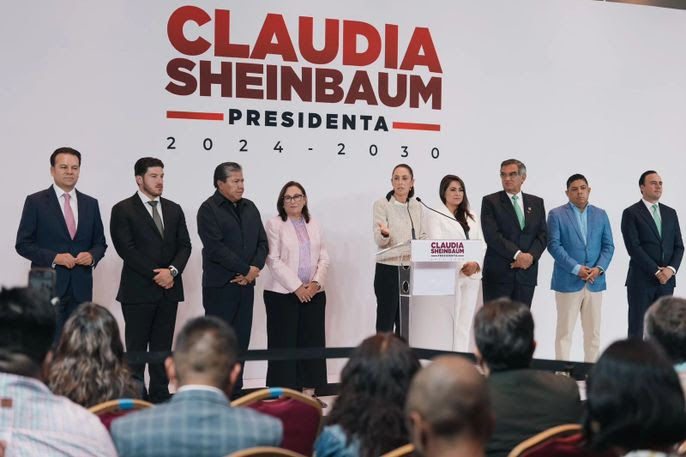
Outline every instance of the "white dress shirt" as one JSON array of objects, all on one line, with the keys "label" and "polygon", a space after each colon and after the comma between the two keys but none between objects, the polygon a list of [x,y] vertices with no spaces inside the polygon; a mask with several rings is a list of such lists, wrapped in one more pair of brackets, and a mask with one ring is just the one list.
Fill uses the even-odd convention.
[{"label": "white dress shirt", "polygon": [[162,208],[161,201],[159,197],[155,197],[154,199],[151,199],[146,195],[139,190],[137,193],[143,203],[143,205],[151,217],[153,217],[153,212],[152,206],[147,203],[150,201],[158,201],[157,207],[160,218],[161,219],[163,228],[164,228],[164,221],[162,212]]}]

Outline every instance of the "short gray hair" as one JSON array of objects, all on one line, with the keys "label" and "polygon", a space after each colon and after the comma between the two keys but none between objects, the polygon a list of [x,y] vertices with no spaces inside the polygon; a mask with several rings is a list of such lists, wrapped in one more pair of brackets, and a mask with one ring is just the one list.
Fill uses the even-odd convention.
[{"label": "short gray hair", "polygon": [[515,159],[507,159],[501,163],[501,168],[502,168],[509,165],[517,165],[518,169],[518,174],[521,176],[526,176],[527,172],[525,164],[519,160]]},{"label": "short gray hair", "polygon": [[220,164],[215,168],[213,182],[214,187],[217,188],[217,181],[225,182],[232,172],[242,172],[242,167],[238,163],[234,162],[225,162]]}]

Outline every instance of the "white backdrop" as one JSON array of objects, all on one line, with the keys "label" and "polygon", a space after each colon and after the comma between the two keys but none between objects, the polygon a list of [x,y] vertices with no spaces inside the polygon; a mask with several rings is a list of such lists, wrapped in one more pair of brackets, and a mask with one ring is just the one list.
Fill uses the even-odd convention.
[{"label": "white backdrop", "polygon": [[[6,169],[2,198],[2,245],[1,282],[6,285],[25,284],[29,263],[15,253],[14,243],[24,196],[50,185],[48,156],[57,146],[70,145],[84,153],[78,189],[98,198],[106,228],[112,204],[134,193],[133,161],[147,154],[165,161],[165,196],[183,205],[192,237],[193,252],[184,276],[187,300],[180,307],[179,322],[202,313],[200,244],[194,219],[200,203],[213,192],[211,175],[218,162],[239,161],[245,168],[246,194],[261,209],[264,220],[274,216],[277,193],[286,180],[300,180],[308,191],[310,210],[325,228],[332,265],[327,283],[327,346],[353,346],[374,330],[372,202],[387,192],[392,166],[403,161],[414,166],[417,194],[431,205],[438,205],[437,186],[444,173],[463,176],[473,209],[479,212],[481,196],[499,189],[499,162],[512,156],[525,161],[529,174],[523,190],[544,197],[547,209],[563,204],[565,179],[577,171],[590,178],[592,203],[609,211],[616,247],[603,308],[602,347],[626,334],[627,310],[624,282],[628,261],[620,231],[621,210],[639,199],[637,180],[641,172],[652,167],[660,172],[665,183],[663,202],[686,214],[686,203],[680,198],[684,165],[686,110],[686,12],[682,11],[581,0],[502,0],[420,3],[408,0],[327,2],[313,1],[206,1],[96,2],[71,0],[55,2],[14,2],[3,8],[0,36],[3,60],[0,121]],[[231,10],[231,41],[253,45],[267,12],[283,15],[297,49],[298,16],[314,16],[316,44],[321,47],[325,18],[365,21],[383,32],[385,24],[398,24],[401,55],[415,27],[428,27],[444,72],[430,74],[424,67],[402,72],[442,78],[442,107],[438,111],[420,102],[420,108],[311,103],[220,97],[216,86],[211,97],[179,96],[167,92],[167,62],[177,57],[218,62],[241,59],[213,58],[211,50],[199,57],[182,56],[167,40],[167,20],[176,7],[196,3],[213,16],[213,8]],[[392,120],[439,123],[441,132],[337,130],[234,125],[224,122],[165,118],[166,110],[228,112],[229,108],[384,116],[390,127]],[[554,358],[554,294],[549,290],[552,260],[547,252],[543,255],[533,307],[539,358]],[[95,299],[122,318],[115,296],[122,262],[111,245],[95,272]],[[257,287],[251,348],[266,348],[264,308]],[[184,32],[191,39],[199,35],[213,41],[211,22],[201,27],[188,23]],[[330,65],[312,65],[300,59],[289,66],[338,68],[349,78],[356,67],[343,67],[339,56]],[[265,365],[257,363],[248,368],[248,377],[263,377]],[[581,340],[578,328],[571,357],[582,360]],[[384,68],[382,59],[363,69],[373,76]],[[281,56],[268,56],[267,64],[282,65]],[[685,292],[684,280],[678,279],[677,294]],[[202,148],[206,137],[212,139],[212,150]],[[379,149],[375,157],[368,152],[372,143]],[[247,142],[247,152],[240,152],[241,138]],[[284,149],[281,154],[273,149],[278,140]],[[433,147],[441,152],[437,159],[430,157]],[[338,155],[339,143],[345,144],[345,155]],[[338,363],[329,364],[330,372],[337,372]],[[401,158],[402,146],[407,146],[408,156]]]}]

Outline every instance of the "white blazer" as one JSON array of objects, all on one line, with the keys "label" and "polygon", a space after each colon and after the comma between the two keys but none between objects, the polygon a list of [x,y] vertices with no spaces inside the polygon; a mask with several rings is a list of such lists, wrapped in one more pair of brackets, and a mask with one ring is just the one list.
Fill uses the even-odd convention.
[{"label": "white blazer", "polygon": [[[425,211],[427,218],[425,230],[429,239],[467,239],[464,230],[461,225],[446,206],[444,205],[436,209],[443,215],[437,214],[433,212]],[[469,240],[481,240],[484,248],[483,237],[480,224],[475,214],[471,213],[474,219],[467,217],[467,221],[469,228]],[[481,270],[483,268],[483,254],[478,262],[480,270],[469,277],[471,279],[481,279],[482,275]],[[466,277],[463,273],[459,272],[459,277]],[[458,271],[462,268],[462,264],[458,264]]]},{"label": "white blazer", "polygon": [[[264,285],[265,290],[286,294],[294,292],[302,283],[298,276],[299,256],[299,242],[295,228],[290,220],[282,221],[279,215],[267,221],[266,230],[269,247],[269,252],[266,262],[271,272],[271,276]],[[325,281],[329,263],[329,258],[324,243],[323,233],[319,224],[315,219],[311,218],[306,227],[310,242],[310,264],[312,276],[309,281],[317,281],[321,286],[320,292],[324,290]]]}]

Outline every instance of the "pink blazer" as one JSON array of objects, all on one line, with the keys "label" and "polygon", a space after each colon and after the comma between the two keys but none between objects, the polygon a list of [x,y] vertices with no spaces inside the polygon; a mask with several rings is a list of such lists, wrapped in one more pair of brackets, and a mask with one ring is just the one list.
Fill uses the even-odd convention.
[{"label": "pink blazer", "polygon": [[[277,216],[267,221],[266,230],[269,246],[269,254],[266,261],[272,275],[263,286],[265,290],[286,294],[294,292],[302,283],[297,274],[299,262],[299,244],[296,232],[291,220],[283,221]],[[320,292],[324,290],[326,275],[329,264],[329,258],[324,243],[323,234],[320,226],[315,219],[311,218],[306,227],[310,242],[310,264],[313,275],[310,281],[317,281],[321,286]]]}]

